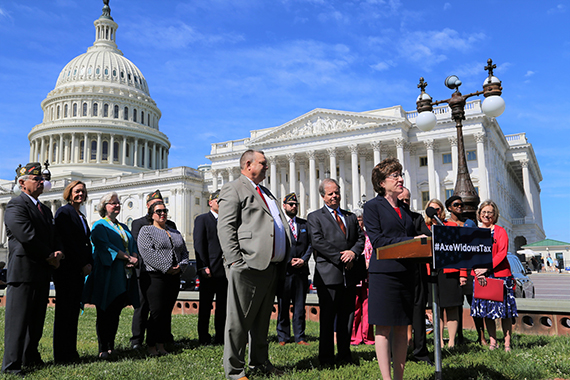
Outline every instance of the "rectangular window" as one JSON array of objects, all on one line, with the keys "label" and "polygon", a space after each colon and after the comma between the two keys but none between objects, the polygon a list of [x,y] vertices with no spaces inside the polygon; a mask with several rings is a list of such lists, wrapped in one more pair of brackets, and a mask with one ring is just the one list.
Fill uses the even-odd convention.
[{"label": "rectangular window", "polygon": [[422,210],[426,208],[427,204],[429,201],[430,200],[429,195],[429,191],[423,191],[421,192],[422,200]]},{"label": "rectangular window", "polygon": [[200,199],[199,197],[195,197],[195,205],[200,205]]},{"label": "rectangular window", "polygon": [[445,198],[446,200],[450,198],[453,194],[454,193],[454,189],[446,189],[445,192]]},{"label": "rectangular window", "polygon": [[447,153],[442,155],[443,164],[451,164],[452,162],[452,160],[451,153]]},{"label": "rectangular window", "polygon": [[165,204],[166,205],[170,204],[169,203],[169,197],[165,197],[164,196],[163,201]]},{"label": "rectangular window", "polygon": [[428,166],[428,161],[427,156],[421,156],[423,157],[419,157],[419,163],[420,167],[423,167]]},{"label": "rectangular window", "polygon": [[466,154],[466,160],[469,161],[473,161],[477,160],[477,156],[476,151],[472,150],[474,151],[467,151]]}]

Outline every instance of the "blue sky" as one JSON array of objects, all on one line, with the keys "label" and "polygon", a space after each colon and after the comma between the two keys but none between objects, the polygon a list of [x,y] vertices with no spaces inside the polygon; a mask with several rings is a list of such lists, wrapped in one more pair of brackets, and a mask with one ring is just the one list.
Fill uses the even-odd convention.
[{"label": "blue sky", "polygon": [[[119,49],[140,68],[162,113],[160,128],[172,141],[169,165],[195,167],[207,161],[211,143],[246,137],[250,130],[277,126],[315,108],[324,108],[359,111],[402,105],[407,111],[415,109],[418,78],[423,75],[429,84],[427,92],[436,99],[447,99],[451,93],[442,83],[448,75],[455,74],[462,80],[464,93],[480,90],[486,74],[482,69],[489,57],[499,66],[495,73],[503,82],[506,111],[498,120],[505,134],[524,132],[534,147],[544,178],[541,183],[544,226],[547,237],[570,242],[570,182],[568,70],[570,66],[570,4],[566,1],[453,1],[341,0],[194,0],[190,1],[110,0],[112,16],[119,25],[117,40]],[[54,86],[60,70],[72,59],[85,52],[94,40],[93,21],[100,16],[103,3],[99,0],[37,0],[13,1],[1,0],[0,7],[0,178],[11,179],[19,163],[26,163],[29,155],[27,135],[33,126],[42,122],[41,102]]]}]

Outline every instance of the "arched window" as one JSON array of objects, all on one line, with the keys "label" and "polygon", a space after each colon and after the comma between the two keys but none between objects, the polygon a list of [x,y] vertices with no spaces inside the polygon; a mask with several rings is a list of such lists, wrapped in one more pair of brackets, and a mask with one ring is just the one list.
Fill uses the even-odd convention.
[{"label": "arched window", "polygon": [[150,114],[147,114],[147,125],[150,126]]},{"label": "arched window", "polygon": [[82,140],[80,142],[80,160],[84,160],[84,150],[85,142],[86,141]]},{"label": "arched window", "polygon": [[141,111],[141,124],[144,124],[144,111]]},{"label": "arched window", "polygon": [[57,109],[56,118],[59,119],[60,117],[60,107],[58,104]]},{"label": "arched window", "polygon": [[118,161],[119,159],[119,144],[118,142],[114,142],[113,147],[113,161]]},{"label": "arched window", "polygon": [[57,151],[57,143],[53,143],[52,154],[52,163],[57,161],[56,155]]},{"label": "arched window", "polygon": [[148,162],[149,160],[148,168],[152,169],[152,163],[153,165],[152,158],[152,151],[150,147],[148,150]]},{"label": "arched window", "polygon": [[98,103],[94,103],[93,106],[93,116],[98,116]]},{"label": "arched window", "polygon": [[126,120],[128,120],[128,107],[124,107],[123,115],[123,119]]},{"label": "arched window", "polygon": [[108,160],[108,145],[109,145],[107,141],[103,141],[102,144],[102,160],[104,161]]},{"label": "arched window", "polygon": [[126,150],[125,155],[126,157],[130,157],[130,145],[128,142],[126,145]]},{"label": "arched window", "polygon": [[64,117],[65,119],[68,115],[68,106],[66,103],[64,106]]},{"label": "arched window", "polygon": [[141,148],[141,166],[144,167],[145,167],[145,151],[144,146],[142,150]]},{"label": "arched window", "polygon": [[85,116],[83,117],[87,116],[87,103],[83,103],[82,108],[82,116]]},{"label": "arched window", "polygon": [[116,105],[114,107],[114,117],[116,120],[119,116],[119,107],[120,106]]},{"label": "arched window", "polygon": [[135,108],[133,111],[133,121],[136,122],[137,122],[137,111]]},{"label": "arched window", "polygon": [[76,117],[77,115],[77,103],[74,103],[73,106],[73,117]]},{"label": "arched window", "polygon": [[103,117],[108,117],[109,110],[109,106],[108,104],[104,104],[103,111]]},{"label": "arched window", "polygon": [[96,140],[92,140],[91,143],[91,155],[90,160],[96,160],[97,158],[97,142]]}]

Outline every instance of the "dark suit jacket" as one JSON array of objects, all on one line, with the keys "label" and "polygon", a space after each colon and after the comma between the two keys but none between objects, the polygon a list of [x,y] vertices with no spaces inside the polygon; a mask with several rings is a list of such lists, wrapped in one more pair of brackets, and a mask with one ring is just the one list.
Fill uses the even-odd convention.
[{"label": "dark suit jacket", "polygon": [[61,273],[70,271],[75,272],[80,272],[85,265],[89,264],[93,264],[92,249],[90,238],[90,230],[87,224],[87,233],[85,233],[84,225],[80,217],[71,204],[67,204],[58,209],[55,216],[55,225],[56,231],[61,238],[65,258],[60,261],[60,267],[55,271]]},{"label": "dark suit jacket", "polygon": [[[398,201],[398,203],[402,216],[401,220],[397,213],[387,200],[384,197],[378,196],[364,204],[364,222],[368,236],[374,249],[388,245],[412,239],[419,234],[414,226],[413,215],[409,208],[405,203]],[[399,272],[413,269],[413,263],[409,260],[377,260],[374,253],[370,259],[369,273],[380,273]]]},{"label": "dark suit jacket", "polygon": [[[288,261],[287,270],[287,274],[299,274],[308,276],[310,272],[309,273],[308,261],[313,251],[310,241],[310,237],[309,237],[307,220],[297,217],[295,219],[297,226],[297,239],[293,238],[290,258]],[[290,264],[292,258],[300,258],[304,260],[305,264],[300,268],[293,268]]]},{"label": "dark suit jacket", "polygon": [[315,282],[318,287],[319,284],[332,285],[338,285],[343,284],[347,286],[354,285],[359,281],[359,274],[354,268],[350,270],[345,270],[345,265],[341,260],[340,252],[346,250],[350,250],[354,252],[358,258],[362,253],[364,248],[365,240],[364,234],[360,228],[355,214],[345,210],[340,210],[345,217],[347,233],[346,237],[325,205],[324,207],[309,214],[307,219],[309,228],[310,240],[314,251],[314,255],[316,263],[315,276]]},{"label": "dark suit jacket", "polygon": [[[150,223],[145,214],[145,216],[144,216],[133,221],[131,227],[131,233],[135,240],[137,239],[140,229],[144,226],[146,226],[152,224]],[[166,225],[171,228],[177,230],[176,224],[172,221],[167,219],[166,224]]]},{"label": "dark suit jacket", "polygon": [[194,228],[193,235],[197,269],[201,269],[207,267],[209,268],[213,277],[225,277],[225,270],[223,266],[223,260],[222,251],[218,237],[217,228],[217,220],[213,214],[209,211],[196,217],[194,224]]},{"label": "dark suit jacket", "polygon": [[17,197],[13,198],[7,205],[5,213],[5,221],[9,243],[9,259],[7,269],[7,283],[49,281],[51,277],[51,267],[46,260],[50,254],[61,249],[54,226],[51,210],[40,202],[43,214],[38,209],[30,198],[24,192]]}]

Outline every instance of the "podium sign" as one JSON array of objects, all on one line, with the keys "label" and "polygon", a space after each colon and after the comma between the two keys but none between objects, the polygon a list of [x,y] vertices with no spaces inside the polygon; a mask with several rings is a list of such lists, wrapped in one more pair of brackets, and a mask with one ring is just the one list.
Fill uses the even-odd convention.
[{"label": "podium sign", "polygon": [[455,269],[488,268],[492,268],[492,243],[491,230],[485,228],[463,227],[456,227],[437,225],[433,225],[432,230],[433,258],[433,268],[438,269],[451,268]]}]

